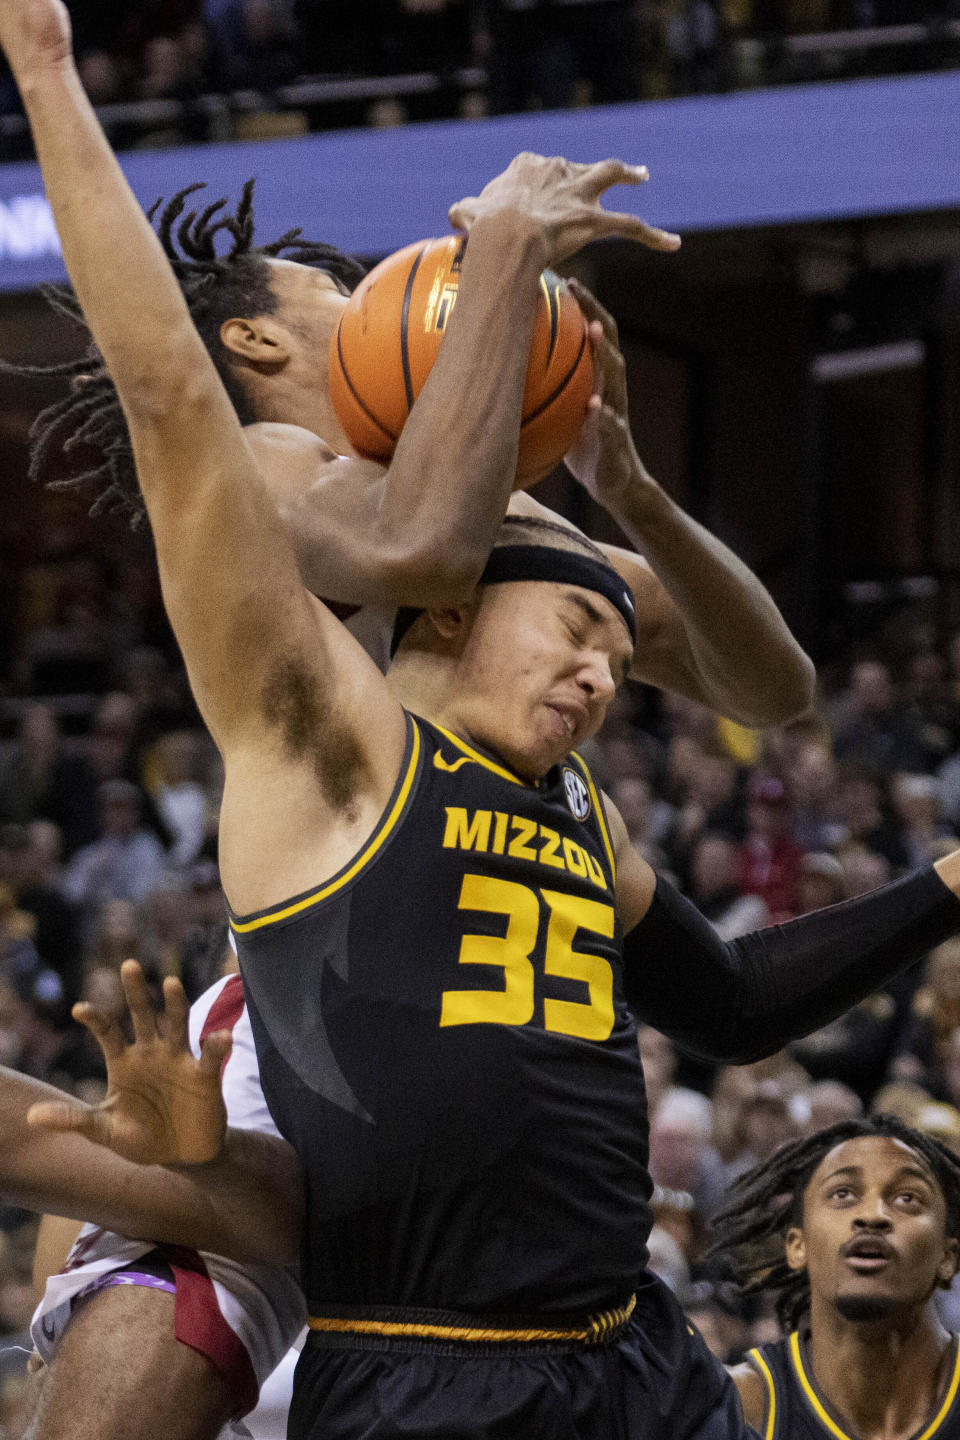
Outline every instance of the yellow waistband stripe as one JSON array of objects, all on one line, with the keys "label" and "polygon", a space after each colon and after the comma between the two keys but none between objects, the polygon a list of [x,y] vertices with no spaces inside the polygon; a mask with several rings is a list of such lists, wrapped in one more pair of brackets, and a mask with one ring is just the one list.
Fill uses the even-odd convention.
[{"label": "yellow waistband stripe", "polygon": [[531,1328],[480,1327],[358,1318],[308,1317],[309,1328],[316,1332],[371,1335],[393,1338],[429,1339],[443,1341],[463,1341],[472,1343],[547,1342],[580,1341],[587,1344],[601,1343],[627,1323],[637,1302],[634,1294],[625,1305],[588,1317],[582,1326]]}]

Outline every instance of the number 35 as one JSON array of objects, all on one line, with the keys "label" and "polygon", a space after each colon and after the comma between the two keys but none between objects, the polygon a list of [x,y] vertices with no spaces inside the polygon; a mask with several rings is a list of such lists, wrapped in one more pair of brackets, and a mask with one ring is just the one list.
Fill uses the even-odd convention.
[{"label": "number 35", "polygon": [[589,999],[584,1003],[544,998],[544,1024],[545,1030],[599,1042],[608,1038],[614,1026],[613,971],[603,956],[573,950],[573,941],[578,932],[585,929],[610,940],[614,935],[615,919],[613,907],[587,898],[545,889],[538,892],[522,884],[488,876],[465,874],[457,907],[507,916],[506,934],[502,937],[473,934],[463,935],[458,964],[498,966],[504,973],[504,990],[446,990],[442,997],[440,1027],[483,1023],[519,1026],[531,1022],[535,1006],[535,970],[530,958],[536,945],[543,901],[549,914],[544,969],[546,975],[578,980],[586,985]]}]

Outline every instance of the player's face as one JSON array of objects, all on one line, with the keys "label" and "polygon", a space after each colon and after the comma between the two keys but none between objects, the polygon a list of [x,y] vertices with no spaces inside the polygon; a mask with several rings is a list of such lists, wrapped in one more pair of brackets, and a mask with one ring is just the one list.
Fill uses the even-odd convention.
[{"label": "player's face", "polygon": [[269,260],[272,274],[271,286],[277,298],[279,316],[302,341],[305,349],[313,354],[315,363],[322,363],[323,375],[327,373],[327,355],[330,341],[349,298],[349,293],[333,276],[322,270],[282,259]]},{"label": "player's face", "polygon": [[538,778],[598,730],[617,687],[626,675],[634,652],[627,627],[615,607],[601,595],[578,586],[540,582],[515,582],[484,587],[459,669],[459,719],[476,740],[497,752],[524,778]]},{"label": "player's face", "polygon": [[802,1226],[788,1231],[786,1252],[791,1268],[808,1270],[813,1307],[825,1302],[850,1322],[878,1321],[907,1313],[926,1303],[938,1285],[949,1284],[956,1267],[958,1242],[946,1236],[946,1205],[939,1185],[923,1158],[901,1141],[888,1137],[858,1137],[838,1145],[823,1158],[807,1185],[803,1200]]}]

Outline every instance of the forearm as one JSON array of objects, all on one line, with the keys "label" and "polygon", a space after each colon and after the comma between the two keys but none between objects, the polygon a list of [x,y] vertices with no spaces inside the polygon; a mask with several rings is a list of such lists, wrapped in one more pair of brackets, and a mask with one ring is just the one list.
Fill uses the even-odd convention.
[{"label": "forearm", "polygon": [[690,903],[660,879],[647,914],[625,939],[625,981],[628,997],[638,1017],[671,1037],[684,1048],[711,1061],[747,1063],[774,1052],[832,1020],[960,930],[960,903],[946,879],[931,868],[857,899],[724,943]]},{"label": "forearm", "polygon": [[721,713],[752,727],[783,723],[806,711],[814,699],[814,667],[790,632],[777,607],[759,580],[730,550],[675,504],[638,461],[632,480],[603,502],[640,554],[644,556],[676,607],[676,620],[683,632],[674,639],[683,646],[698,694]]},{"label": "forearm", "polygon": [[27,1124],[26,1113],[34,1102],[65,1099],[55,1088],[0,1066],[0,1194],[9,1201],[29,1208],[93,1223],[123,1234],[203,1249],[253,1263],[292,1263],[298,1252],[303,1207],[296,1159],[284,1142],[258,1132],[230,1130],[221,1159],[208,1165],[179,1170],[133,1164],[78,1134],[37,1129]]},{"label": "forearm", "polygon": [[458,296],[437,359],[404,427],[382,484],[372,543],[392,561],[395,597],[402,603],[439,604],[462,600],[475,586],[504,515],[516,473],[523,389],[546,251],[541,227],[519,211],[505,210],[476,221],[465,249]]},{"label": "forearm", "polygon": [[[203,350],[178,286],[158,240],[127,183],[84,92],[71,56],[54,63],[41,63],[15,74],[25,107],[72,284],[123,402],[138,400],[158,405],[175,392],[178,378],[190,373],[191,349]],[[131,326],[141,335],[150,335],[150,344],[131,344]]]}]

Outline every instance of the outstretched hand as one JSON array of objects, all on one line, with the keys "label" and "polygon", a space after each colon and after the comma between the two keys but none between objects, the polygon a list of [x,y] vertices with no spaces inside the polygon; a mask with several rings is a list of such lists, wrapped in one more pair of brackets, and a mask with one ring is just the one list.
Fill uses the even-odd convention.
[{"label": "outstretched hand", "polygon": [[32,71],[67,61],[72,56],[72,34],[69,13],[62,0],[0,0],[0,44],[16,79],[21,81]]},{"label": "outstretched hand", "polygon": [[564,458],[566,466],[593,498],[606,506],[645,474],[633,442],[629,420],[625,364],[619,345],[617,325],[612,317],[581,282],[571,278],[568,284],[587,320],[594,357],[594,393],[590,400],[586,421],[576,444]]},{"label": "outstretched hand", "polygon": [[673,251],[681,245],[679,236],[651,226],[631,214],[603,210],[600,201],[605,191],[617,184],[639,185],[648,178],[647,168],[613,159],[585,164],[523,152],[513,160],[507,170],[487,184],[478,197],[469,197],[450,207],[449,219],[454,228],[468,231],[479,218],[510,209],[524,213],[541,226],[546,246],[548,264],[557,264],[594,239],[614,236],[634,240],[654,250]]},{"label": "outstretched hand", "polygon": [[129,1160],[143,1164],[188,1165],[207,1163],[219,1156],[226,1128],[226,1113],[220,1086],[221,1068],[232,1046],[230,1032],[215,1032],[204,1039],[199,1060],[190,1051],[188,1031],[189,1007],[181,982],[170,977],[164,981],[164,1007],[159,1017],[153,1009],[143,973],[138,963],[128,959],[120,970],[135,1039],[128,1045],[116,1019],[87,1003],[76,1004],[72,1015],[96,1037],[107,1065],[107,1095],[96,1107],[73,1101],[40,1102],[29,1108],[27,1123],[42,1129],[77,1132]]}]

